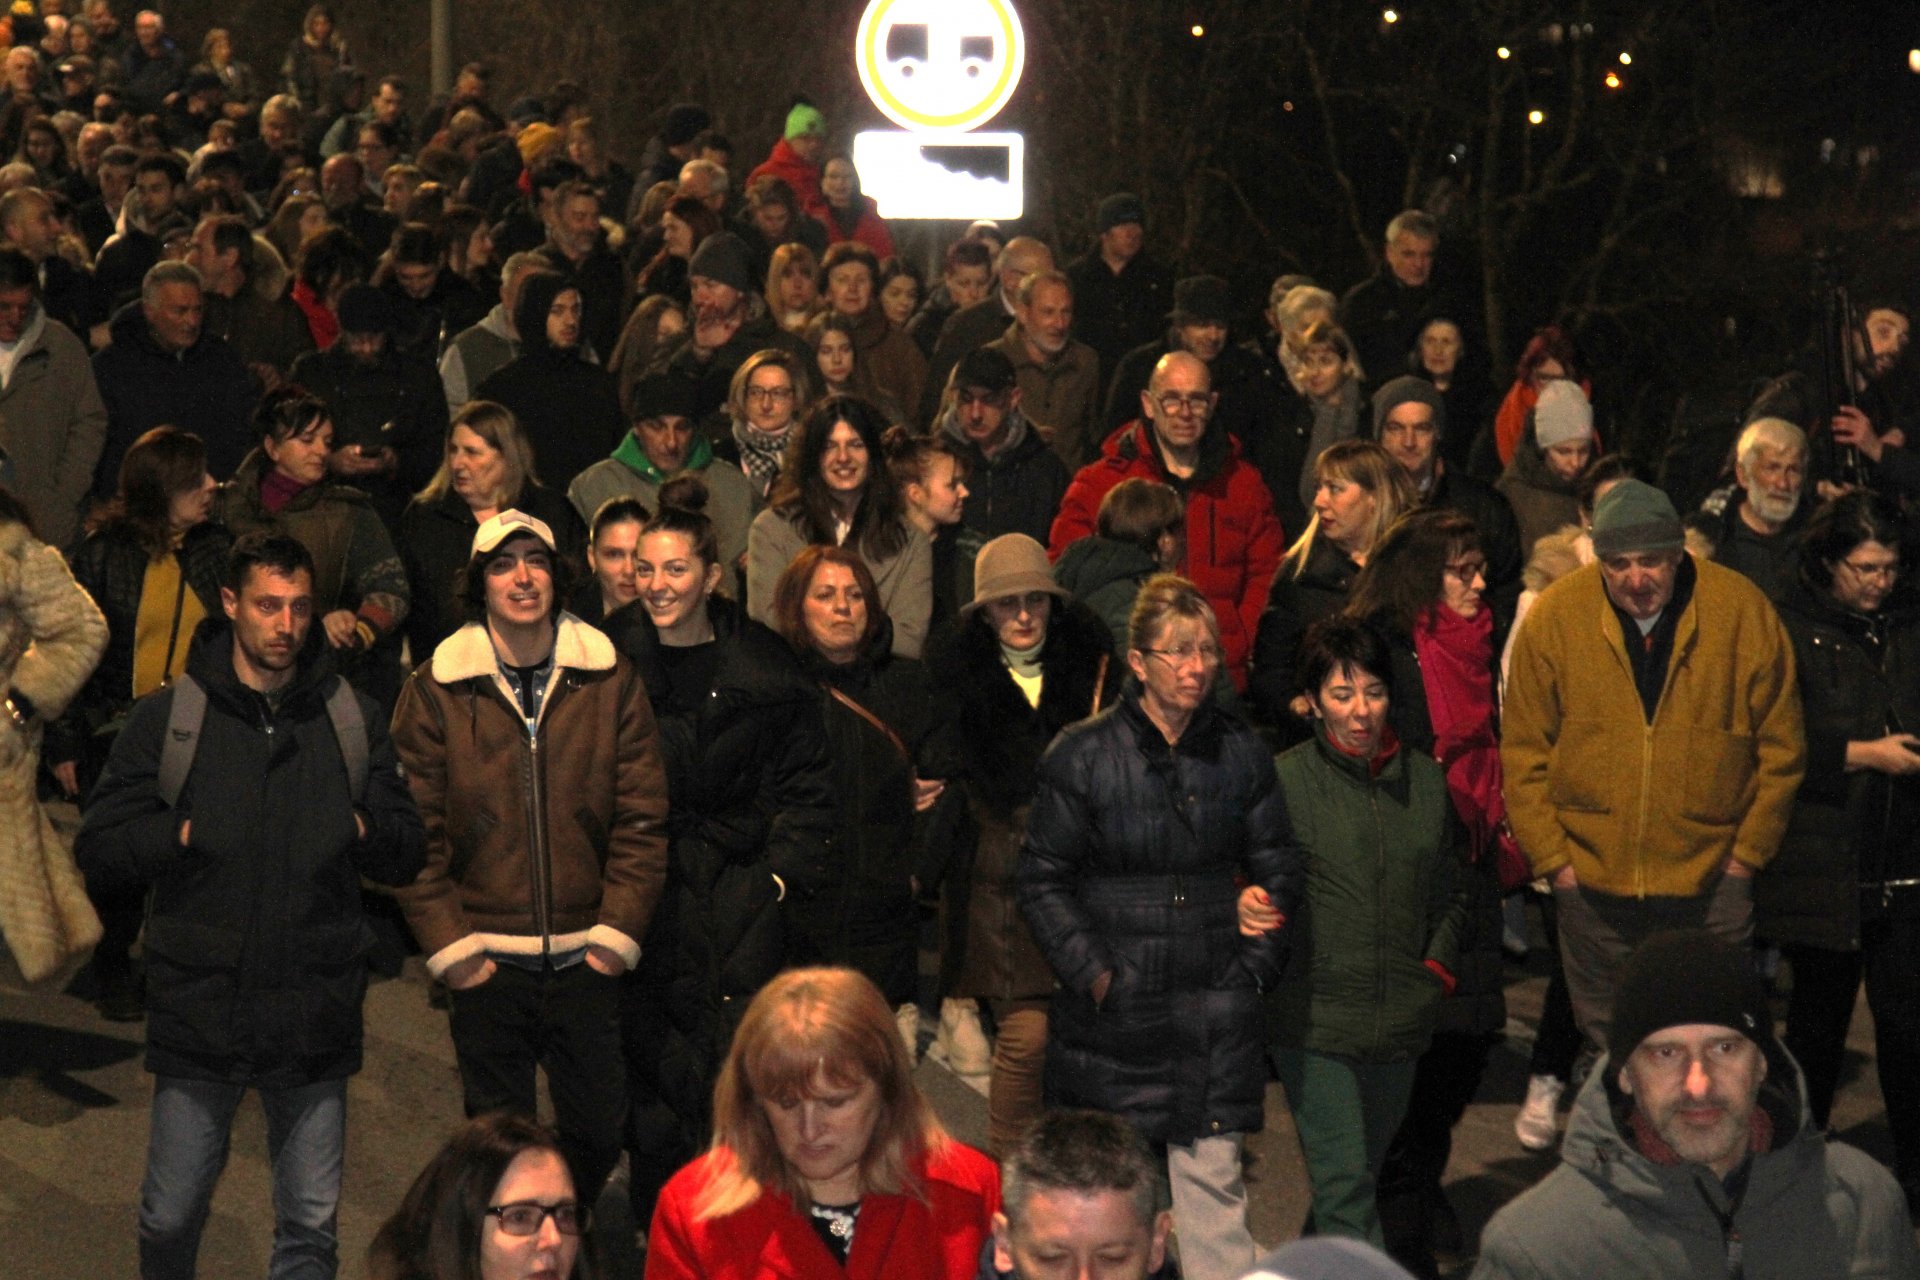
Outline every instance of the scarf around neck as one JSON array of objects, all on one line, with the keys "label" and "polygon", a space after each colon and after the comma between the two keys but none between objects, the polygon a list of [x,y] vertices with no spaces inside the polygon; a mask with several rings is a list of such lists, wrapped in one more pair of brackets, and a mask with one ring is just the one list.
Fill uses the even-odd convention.
[{"label": "scarf around neck", "polygon": [[1493,617],[1485,606],[1467,619],[1442,603],[1420,611],[1412,633],[1435,737],[1435,757],[1443,769],[1454,808],[1470,836],[1472,856],[1476,863],[1488,846],[1493,833],[1505,817],[1491,669]]},{"label": "scarf around neck", "polygon": [[732,422],[732,435],[740,451],[742,468],[755,485],[761,497],[765,497],[780,468],[782,454],[792,433],[792,427],[778,435],[769,435],[756,430],[743,418],[735,417]]}]

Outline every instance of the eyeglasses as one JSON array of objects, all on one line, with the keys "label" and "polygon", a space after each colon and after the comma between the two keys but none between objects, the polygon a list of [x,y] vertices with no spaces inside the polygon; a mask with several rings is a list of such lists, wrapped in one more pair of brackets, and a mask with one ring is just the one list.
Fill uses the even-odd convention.
[{"label": "eyeglasses", "polygon": [[1470,583],[1476,578],[1483,578],[1487,567],[1487,560],[1482,559],[1446,564],[1445,573],[1464,584]]},{"label": "eyeglasses", "polygon": [[1174,669],[1183,668],[1197,659],[1203,667],[1212,668],[1222,662],[1222,651],[1215,645],[1182,645],[1173,648],[1163,649],[1144,648],[1139,651],[1159,657]]},{"label": "eyeglasses", "polygon": [[1870,580],[1891,581],[1897,578],[1902,570],[1898,561],[1872,564],[1863,564],[1850,560],[1842,560],[1842,564],[1857,577]]},{"label": "eyeglasses", "polygon": [[522,1237],[535,1235],[549,1216],[553,1218],[556,1227],[563,1235],[578,1236],[591,1228],[592,1210],[586,1205],[569,1201],[547,1206],[533,1200],[488,1207],[486,1214],[498,1217],[502,1229],[506,1234]]},{"label": "eyeglasses", "polygon": [[750,387],[745,389],[745,398],[770,402],[790,400],[794,398],[794,390],[791,386],[771,387]]},{"label": "eyeglasses", "polygon": [[1210,412],[1212,405],[1212,396],[1208,393],[1194,393],[1184,394],[1168,392],[1155,397],[1155,402],[1163,413],[1170,415],[1181,415],[1204,416]]}]

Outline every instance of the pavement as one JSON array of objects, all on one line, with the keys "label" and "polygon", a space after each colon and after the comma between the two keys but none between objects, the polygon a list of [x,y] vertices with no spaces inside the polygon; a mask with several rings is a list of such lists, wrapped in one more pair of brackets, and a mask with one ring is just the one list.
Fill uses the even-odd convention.
[{"label": "pavement", "polygon": [[[0,1276],[7,1280],[70,1280],[75,1276],[119,1277],[136,1275],[135,1215],[144,1164],[151,1079],[142,1068],[142,1025],[108,1023],[73,995],[0,986]],[[396,979],[376,982],[368,995],[366,1067],[350,1084],[347,1164],[340,1215],[342,1276],[363,1277],[366,1245],[416,1174],[461,1118],[459,1086],[444,1013],[428,1006],[429,982],[416,956]],[[1513,1137],[1512,1118],[1525,1091],[1526,1057],[1546,980],[1538,951],[1529,963],[1508,966],[1509,1036],[1493,1056],[1480,1095],[1459,1126],[1445,1187],[1470,1242],[1493,1211],[1552,1169],[1554,1155],[1526,1153]],[[235,1124],[229,1166],[216,1195],[202,1250],[201,1275],[226,1278],[263,1274],[271,1240],[270,1181],[262,1113],[251,1097]],[[1268,1129],[1250,1143],[1248,1169],[1252,1229],[1263,1247],[1298,1235],[1308,1202],[1305,1176],[1283,1096],[1276,1084],[1269,1090]],[[1855,1017],[1833,1125],[1836,1137],[1889,1162],[1892,1154],[1871,1062],[1871,1022],[1862,1002]],[[918,1079],[955,1135],[978,1146],[985,1134],[985,1100],[941,1066],[923,1060]],[[639,1277],[622,1191],[616,1184],[602,1200],[597,1231],[611,1277]],[[1464,1276],[1472,1259],[1461,1258],[1452,1273]]]}]

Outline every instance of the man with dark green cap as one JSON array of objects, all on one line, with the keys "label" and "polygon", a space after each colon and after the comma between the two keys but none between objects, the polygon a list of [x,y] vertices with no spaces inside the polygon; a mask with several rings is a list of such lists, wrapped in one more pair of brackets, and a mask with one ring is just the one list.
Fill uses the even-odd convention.
[{"label": "man with dark green cap", "polygon": [[1597,504],[1592,528],[1596,562],[1562,578],[1542,592],[1514,643],[1503,716],[1502,757],[1509,822],[1536,875],[1550,879],[1559,913],[1560,948],[1577,1021],[1596,1050],[1607,1045],[1614,974],[1637,943],[1662,928],[1703,927],[1736,944],[1751,936],[1751,876],[1777,853],[1804,770],[1806,750],[1791,644],[1770,602],[1745,576],[1687,553],[1679,515],[1663,491],[1631,478],[1610,488]]}]

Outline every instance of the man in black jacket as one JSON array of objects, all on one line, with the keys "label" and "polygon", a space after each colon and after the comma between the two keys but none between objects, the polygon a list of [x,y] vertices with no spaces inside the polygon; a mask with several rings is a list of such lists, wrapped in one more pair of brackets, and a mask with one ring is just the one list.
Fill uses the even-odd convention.
[{"label": "man in black jacket", "polygon": [[[341,1178],[347,1079],[361,1068],[366,954],[372,940],[361,906],[360,879],[404,885],[424,866],[424,832],[375,703],[340,683],[312,624],[314,563],[302,544],[283,535],[242,538],[229,559],[222,617],[205,620],[194,636],[185,679],[137,704],[88,806],[75,853],[91,884],[104,888],[149,887],[147,1068],[157,1076],[139,1230],[143,1277],[190,1277],[237,1108],[248,1088],[258,1090],[266,1113],[276,1219],[272,1274],[333,1274],[337,1266],[336,1212]],[[195,689],[205,696],[198,723],[177,707]],[[190,757],[172,744],[188,733]]]},{"label": "man in black jacket", "polygon": [[985,346],[966,355],[956,367],[935,430],[944,432],[968,463],[961,524],[985,541],[1010,533],[1023,533],[1044,544],[1072,476],[1067,467],[1025,419],[1015,367],[1004,352]]}]

